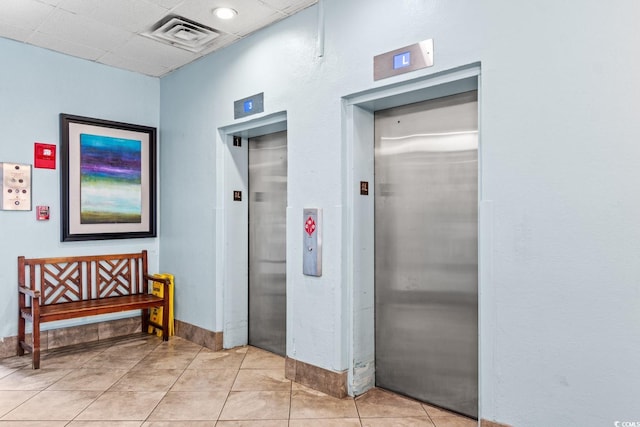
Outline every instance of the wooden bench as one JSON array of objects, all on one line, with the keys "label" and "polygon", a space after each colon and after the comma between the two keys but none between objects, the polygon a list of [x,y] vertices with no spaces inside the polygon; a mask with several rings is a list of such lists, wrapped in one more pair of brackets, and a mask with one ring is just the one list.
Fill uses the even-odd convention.
[{"label": "wooden bench", "polygon": [[[169,325],[169,280],[149,276],[147,269],[147,250],[140,253],[27,259],[23,256],[18,257],[18,292],[19,302],[17,355],[22,356],[26,350],[32,354],[32,364],[34,369],[40,369],[40,323],[133,310],[142,310],[141,317],[142,331],[147,331],[149,325],[162,329],[163,340],[168,341]],[[163,307],[162,325],[149,321],[149,309],[155,307]],[[148,292],[153,281],[163,283],[164,288],[163,297],[156,296]],[[26,342],[25,331],[26,321],[32,322],[33,328],[31,344]]]}]

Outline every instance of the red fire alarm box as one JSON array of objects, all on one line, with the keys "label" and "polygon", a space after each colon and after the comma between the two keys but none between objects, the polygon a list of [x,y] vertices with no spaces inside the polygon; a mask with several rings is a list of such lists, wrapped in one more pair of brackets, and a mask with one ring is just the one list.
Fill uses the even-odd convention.
[{"label": "red fire alarm box", "polygon": [[49,206],[37,206],[36,209],[37,216],[37,220],[49,220],[50,216],[49,211],[50,211]]},{"label": "red fire alarm box", "polygon": [[56,145],[51,144],[35,143],[34,150],[34,164],[36,168],[56,169]]}]

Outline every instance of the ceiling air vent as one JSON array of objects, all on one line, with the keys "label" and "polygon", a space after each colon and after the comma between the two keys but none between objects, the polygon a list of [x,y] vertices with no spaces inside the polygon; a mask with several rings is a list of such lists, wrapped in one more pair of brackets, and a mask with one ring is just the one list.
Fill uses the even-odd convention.
[{"label": "ceiling air vent", "polygon": [[143,34],[148,37],[167,44],[193,52],[198,52],[202,50],[212,41],[220,35],[220,34],[211,28],[179,16],[167,16],[155,25],[153,30]]}]

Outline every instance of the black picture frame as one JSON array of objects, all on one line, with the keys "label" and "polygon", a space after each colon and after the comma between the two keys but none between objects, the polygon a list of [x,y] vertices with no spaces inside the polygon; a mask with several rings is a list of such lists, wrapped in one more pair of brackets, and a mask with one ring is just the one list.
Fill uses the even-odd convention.
[{"label": "black picture frame", "polygon": [[156,211],[157,196],[156,157],[157,129],[152,127],[60,113],[61,212],[61,242],[116,239],[149,238],[157,236]]}]

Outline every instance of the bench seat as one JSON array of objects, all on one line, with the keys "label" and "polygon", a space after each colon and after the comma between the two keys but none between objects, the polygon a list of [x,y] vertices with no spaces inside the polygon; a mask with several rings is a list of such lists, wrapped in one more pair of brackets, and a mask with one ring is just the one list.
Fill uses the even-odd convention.
[{"label": "bench seat", "polygon": [[[157,307],[163,303],[163,298],[150,294],[138,294],[92,300],[78,301],[40,306],[40,321],[45,322],[97,315],[118,312]],[[27,307],[21,309],[22,316],[31,320],[31,309]]]},{"label": "bench seat", "polygon": [[[146,333],[150,325],[162,330],[162,337],[165,342],[169,339],[170,279],[151,276],[147,274],[147,250],[138,253],[44,258],[32,258],[18,257],[18,336],[17,355],[22,356],[26,351],[32,353],[32,367],[37,370],[40,366],[40,327],[41,323],[120,312],[140,310],[141,330]],[[162,325],[150,320],[149,313],[152,308],[162,308]],[[155,282],[162,283],[163,296],[154,295],[151,291]],[[26,321],[32,323],[33,329],[31,344],[26,339]]]}]

